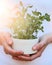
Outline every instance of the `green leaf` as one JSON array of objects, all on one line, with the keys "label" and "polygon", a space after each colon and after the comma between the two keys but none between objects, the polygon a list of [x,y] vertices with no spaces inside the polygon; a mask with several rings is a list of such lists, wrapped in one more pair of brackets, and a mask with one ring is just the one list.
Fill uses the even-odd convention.
[{"label": "green leaf", "polygon": [[43,30],[44,28],[42,25],[40,29],[43,33],[45,31]]},{"label": "green leaf", "polygon": [[42,22],[43,21],[45,17],[43,16],[39,16],[39,18]]},{"label": "green leaf", "polygon": [[22,0],[21,2],[20,0],[20,5],[23,6]]},{"label": "green leaf", "polygon": [[[31,5],[26,7],[24,6],[22,1],[20,1],[20,4],[21,6],[19,8],[21,8],[19,12],[21,12],[19,14],[21,13],[21,16],[18,16],[18,14],[16,14],[17,18],[15,18],[15,19],[13,18],[13,20],[14,21],[12,25],[12,29],[14,31],[14,34],[15,36],[14,37],[18,38],[18,39],[34,39],[37,38],[37,34],[38,34],[39,30],[41,31],[44,32],[44,28],[42,24],[43,24],[43,22],[44,20],[50,21],[50,15],[49,15],[46,13],[44,16],[41,12],[38,11],[33,11],[33,10],[31,10],[31,13],[28,13],[29,10],[28,10],[28,8],[31,8],[32,9],[32,6]],[[35,31],[36,35],[34,37],[33,34]],[[18,13],[18,10],[17,13]],[[33,13],[31,14],[31,13]]]},{"label": "green leaf", "polygon": [[33,14],[37,16],[41,15],[41,12],[33,11],[32,12]]},{"label": "green leaf", "polygon": [[29,4],[28,8],[32,8],[34,6],[30,5]]},{"label": "green leaf", "polygon": [[50,14],[49,16],[46,12],[45,17],[45,19],[48,21],[50,21]]},{"label": "green leaf", "polygon": [[37,37],[32,35],[32,39],[36,39]]}]

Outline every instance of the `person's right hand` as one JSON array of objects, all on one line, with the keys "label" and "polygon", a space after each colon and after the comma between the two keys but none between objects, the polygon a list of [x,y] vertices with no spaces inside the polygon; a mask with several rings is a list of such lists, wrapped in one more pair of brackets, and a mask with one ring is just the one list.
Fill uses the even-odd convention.
[{"label": "person's right hand", "polygon": [[37,51],[37,53],[28,55],[29,56],[21,56],[21,55],[15,58],[18,60],[19,59],[25,61],[31,61],[36,59],[40,57],[47,46],[48,44],[52,43],[52,34],[50,33],[51,34],[46,34],[44,35],[39,38],[39,42],[31,48],[35,51],[36,49]]},{"label": "person's right hand", "polygon": [[23,55],[23,52],[21,51],[14,51],[16,50],[12,49],[12,45],[13,43],[12,38],[10,34],[11,33],[4,32],[0,32],[0,43],[2,43],[4,50],[6,54],[10,54],[13,58],[14,55],[14,57],[18,56]]}]

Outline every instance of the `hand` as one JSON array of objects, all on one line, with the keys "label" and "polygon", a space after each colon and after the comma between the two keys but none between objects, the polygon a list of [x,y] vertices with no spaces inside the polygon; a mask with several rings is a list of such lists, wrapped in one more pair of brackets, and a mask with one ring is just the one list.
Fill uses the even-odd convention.
[{"label": "hand", "polygon": [[23,55],[23,52],[21,51],[16,51],[12,49],[12,45],[13,43],[12,38],[10,34],[11,33],[4,32],[0,32],[0,43],[2,43],[4,50],[6,54],[10,54],[12,57],[15,56]]},{"label": "hand", "polygon": [[31,61],[41,56],[43,52],[48,44],[48,40],[50,37],[50,35],[45,35],[43,36],[39,39],[39,42],[35,45],[34,45],[32,49],[35,51],[36,49],[37,51],[37,53],[30,55],[26,56],[22,55],[24,56],[13,57],[18,60],[19,59],[25,61]]}]

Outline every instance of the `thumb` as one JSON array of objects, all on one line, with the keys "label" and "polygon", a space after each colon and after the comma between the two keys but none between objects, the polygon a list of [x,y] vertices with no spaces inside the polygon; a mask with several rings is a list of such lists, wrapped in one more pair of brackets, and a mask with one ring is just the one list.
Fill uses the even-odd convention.
[{"label": "thumb", "polygon": [[36,50],[40,51],[39,50],[45,45],[43,44],[45,43],[42,42],[38,43],[31,48],[35,51]]},{"label": "thumb", "polygon": [[5,36],[4,34],[5,39],[9,46],[12,46],[13,43],[12,36],[8,33],[7,32]]},{"label": "thumb", "polygon": [[12,46],[13,45],[13,41],[10,37],[10,40],[9,37],[7,42],[9,46]]}]

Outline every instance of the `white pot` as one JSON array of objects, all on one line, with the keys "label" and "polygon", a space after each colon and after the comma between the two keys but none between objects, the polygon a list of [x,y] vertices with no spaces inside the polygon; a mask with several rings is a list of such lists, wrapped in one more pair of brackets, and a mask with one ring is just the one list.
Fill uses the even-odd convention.
[{"label": "white pot", "polygon": [[23,54],[32,54],[37,52],[37,50],[33,51],[32,48],[38,41],[38,39],[26,39],[28,40],[24,39],[15,39],[14,37],[13,42],[13,49],[17,50],[17,51],[21,50],[25,53]]}]

